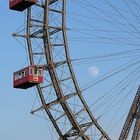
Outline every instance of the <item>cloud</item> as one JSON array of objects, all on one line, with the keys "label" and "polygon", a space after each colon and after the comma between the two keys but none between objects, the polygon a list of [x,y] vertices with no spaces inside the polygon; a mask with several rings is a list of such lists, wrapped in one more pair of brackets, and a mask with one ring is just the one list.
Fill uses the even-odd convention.
[{"label": "cloud", "polygon": [[99,69],[95,66],[93,66],[89,68],[89,73],[90,75],[95,77],[99,75]]}]

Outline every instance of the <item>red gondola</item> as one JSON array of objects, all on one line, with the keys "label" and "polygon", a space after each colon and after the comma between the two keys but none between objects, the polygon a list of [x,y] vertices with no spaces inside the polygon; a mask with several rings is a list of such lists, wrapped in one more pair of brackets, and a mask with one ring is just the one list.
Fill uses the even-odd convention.
[{"label": "red gondola", "polygon": [[35,66],[32,65],[32,66],[27,67],[14,73],[13,80],[13,87],[16,88],[26,89],[41,83],[43,82],[43,69],[39,67]]},{"label": "red gondola", "polygon": [[11,10],[22,11],[31,6],[35,4],[35,2],[36,4],[38,0],[9,0],[9,7]]}]

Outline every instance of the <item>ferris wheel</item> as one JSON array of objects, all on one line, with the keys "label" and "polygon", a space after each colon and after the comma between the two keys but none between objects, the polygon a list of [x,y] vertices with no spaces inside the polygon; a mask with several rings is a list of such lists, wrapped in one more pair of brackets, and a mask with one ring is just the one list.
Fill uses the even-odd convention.
[{"label": "ferris wheel", "polygon": [[[26,89],[31,87],[36,86],[41,103],[41,105],[36,108],[32,109],[31,113],[35,114],[39,112],[43,112],[47,115],[57,135],[54,139],[71,140],[81,139],[86,140],[102,140],[100,139],[113,140],[117,139],[121,140],[130,139],[139,140],[139,119],[138,115],[140,94],[138,89],[140,67],[139,54],[140,50],[138,41],[139,27],[138,17],[139,13],[140,5],[139,1],[129,2],[120,0],[119,4],[115,2],[106,0],[87,2],[89,1],[59,0],[50,0],[14,1],[14,0],[10,2],[10,8],[13,10],[22,11],[27,9],[27,16],[26,27],[13,34],[14,37],[25,38],[27,42],[29,61],[30,62],[28,66],[14,73],[14,88]],[[104,73],[100,76],[98,68],[94,66],[90,67],[89,72],[91,76],[98,77],[82,87],[79,84],[79,76],[77,81],[74,70],[78,65],[90,65],[100,63],[98,67],[103,67]],[[69,45],[80,46],[78,52],[78,56],[73,59],[70,56]],[[88,90],[93,88],[98,95],[87,95]],[[87,44],[92,47],[94,43],[96,49],[92,50],[85,48]],[[66,17],[73,21],[71,26],[66,24]],[[134,101],[127,118],[128,110],[124,109],[131,106],[133,99]],[[66,11],[66,6],[67,2],[70,10]],[[80,78],[83,78],[85,73],[80,73]],[[97,54],[102,53],[99,55],[92,55],[93,51]],[[126,122],[122,130],[123,125],[119,122]],[[129,47],[133,45],[133,49]],[[80,69],[84,69],[82,66]],[[80,12],[79,10],[84,10]],[[115,129],[113,134],[113,129]]]}]

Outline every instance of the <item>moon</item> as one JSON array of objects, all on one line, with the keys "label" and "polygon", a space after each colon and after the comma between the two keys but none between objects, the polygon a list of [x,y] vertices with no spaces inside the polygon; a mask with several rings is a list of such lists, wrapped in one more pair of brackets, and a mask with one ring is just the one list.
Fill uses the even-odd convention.
[{"label": "moon", "polygon": [[94,77],[98,76],[99,74],[99,69],[95,66],[93,66],[89,68],[89,74]]}]

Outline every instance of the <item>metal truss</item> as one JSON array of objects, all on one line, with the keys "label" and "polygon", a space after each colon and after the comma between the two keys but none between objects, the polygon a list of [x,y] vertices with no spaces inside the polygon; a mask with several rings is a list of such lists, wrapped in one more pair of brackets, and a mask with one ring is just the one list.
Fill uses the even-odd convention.
[{"label": "metal truss", "polygon": [[39,94],[42,105],[31,112],[34,113],[41,111],[45,111],[53,125],[55,129],[58,134],[58,138],[62,140],[73,140],[80,139],[87,140],[92,139],[93,133],[92,129],[96,129],[97,134],[96,139],[105,139],[110,140],[109,136],[106,133],[99,124],[93,115],[83,97],[76,79],[72,65],[69,53],[68,44],[66,34],[66,0],[43,0],[34,6],[35,9],[29,8],[27,12],[27,29],[25,35],[16,33],[12,35],[16,37],[23,37],[27,39],[28,52],[31,65],[35,65],[40,66],[44,68],[44,81],[41,85],[37,85],[37,89]]},{"label": "metal truss", "polygon": [[[134,140],[139,140],[140,138],[140,86],[139,88],[132,104],[131,108],[129,112],[126,120],[120,135],[119,140],[127,140],[131,132],[132,131],[130,131],[132,127],[133,130],[131,139]],[[133,126],[134,123],[134,128]]]}]

